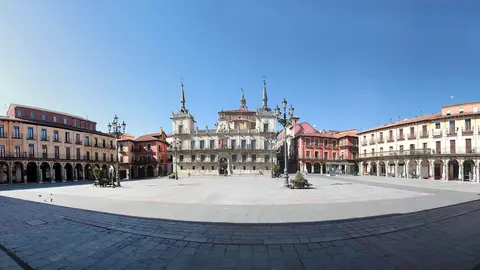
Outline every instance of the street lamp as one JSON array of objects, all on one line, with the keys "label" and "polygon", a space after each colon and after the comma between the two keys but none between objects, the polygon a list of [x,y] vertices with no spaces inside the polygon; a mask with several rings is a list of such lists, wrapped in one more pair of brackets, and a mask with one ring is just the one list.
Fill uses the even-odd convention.
[{"label": "street lamp", "polygon": [[284,176],[285,180],[284,183],[284,187],[288,187],[289,183],[289,179],[287,167],[288,165],[287,141],[287,137],[286,130],[287,126],[289,126],[294,113],[294,109],[291,104],[290,106],[288,114],[288,116],[291,118],[287,118],[287,104],[287,100],[284,98],[282,102],[283,111],[283,115],[282,116],[281,110],[277,105],[275,109],[275,114],[278,121],[283,127],[284,139],[284,172]]},{"label": "street lamp", "polygon": [[[116,138],[116,165],[115,176],[117,184],[116,185],[120,187],[119,170],[118,149],[118,141],[123,134],[125,134],[126,125],[124,121],[120,124],[120,123],[118,118],[116,114],[111,124],[109,122],[108,127],[108,133]],[[112,187],[114,188],[115,186],[112,177]]]}]

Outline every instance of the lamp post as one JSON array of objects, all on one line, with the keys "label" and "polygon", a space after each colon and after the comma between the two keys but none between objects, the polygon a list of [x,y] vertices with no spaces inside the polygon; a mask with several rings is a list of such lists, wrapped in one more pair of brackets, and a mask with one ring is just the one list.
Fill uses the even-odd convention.
[{"label": "lamp post", "polygon": [[291,104],[290,106],[288,114],[288,116],[291,118],[287,118],[287,104],[287,100],[284,98],[282,102],[283,111],[283,115],[280,108],[277,106],[275,109],[275,114],[279,123],[283,126],[284,142],[284,179],[285,177],[284,183],[284,187],[288,187],[289,183],[289,179],[287,167],[288,167],[288,162],[287,141],[287,137],[286,130],[287,126],[289,126],[294,113],[294,109]]},{"label": "lamp post", "polygon": [[[125,132],[126,125],[124,121],[120,124],[120,123],[118,118],[116,114],[111,124],[109,122],[108,127],[108,133],[116,138],[116,161],[115,176],[117,184],[116,185],[120,187],[119,170],[118,149],[118,141],[120,138]],[[113,181],[113,177],[112,179],[112,187],[116,187]]]}]

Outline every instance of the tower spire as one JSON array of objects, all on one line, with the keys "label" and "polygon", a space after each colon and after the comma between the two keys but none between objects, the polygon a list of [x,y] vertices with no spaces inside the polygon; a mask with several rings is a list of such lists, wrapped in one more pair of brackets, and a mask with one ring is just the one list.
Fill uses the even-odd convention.
[{"label": "tower spire", "polygon": [[247,109],[245,96],[244,95],[244,91],[242,87],[241,91],[242,93],[240,103],[240,108],[243,109]]},{"label": "tower spire", "polygon": [[263,80],[263,86],[264,84],[263,91],[263,99],[262,97],[263,108],[266,109],[268,108],[268,103],[267,105],[268,100],[267,93],[266,84],[266,80]]},{"label": "tower spire", "polygon": [[185,108],[185,100],[184,89],[183,80],[181,83],[181,110],[183,111],[187,110]]}]

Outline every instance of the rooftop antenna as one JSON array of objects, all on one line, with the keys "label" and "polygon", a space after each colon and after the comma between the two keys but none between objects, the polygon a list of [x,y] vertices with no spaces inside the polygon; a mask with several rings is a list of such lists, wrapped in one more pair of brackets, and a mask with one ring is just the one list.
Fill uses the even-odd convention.
[{"label": "rooftop antenna", "polygon": [[421,110],[420,116],[422,117],[423,115],[423,111]]}]

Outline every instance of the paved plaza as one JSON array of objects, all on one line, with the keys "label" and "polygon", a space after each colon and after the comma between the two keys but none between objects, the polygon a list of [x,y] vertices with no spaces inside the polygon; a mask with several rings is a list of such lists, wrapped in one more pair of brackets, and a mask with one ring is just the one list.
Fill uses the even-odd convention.
[{"label": "paved plaza", "polygon": [[205,177],[199,176],[174,180],[163,178],[124,182],[121,188],[97,188],[86,182],[3,186],[0,191],[0,268],[49,269],[471,269],[480,263],[480,200],[480,185],[469,183],[416,180],[361,176],[318,176],[308,175],[309,182],[314,183],[314,190],[293,190],[281,188],[283,179],[274,179],[264,176]]}]

